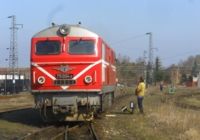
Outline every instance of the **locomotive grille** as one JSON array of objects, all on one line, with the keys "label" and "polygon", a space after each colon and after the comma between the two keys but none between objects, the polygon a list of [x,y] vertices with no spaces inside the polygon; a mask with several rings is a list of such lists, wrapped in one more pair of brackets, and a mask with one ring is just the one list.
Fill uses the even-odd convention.
[{"label": "locomotive grille", "polygon": [[59,80],[54,80],[54,85],[60,86],[64,85],[62,86],[67,85],[73,85],[77,82],[75,80],[67,79],[57,79]]}]

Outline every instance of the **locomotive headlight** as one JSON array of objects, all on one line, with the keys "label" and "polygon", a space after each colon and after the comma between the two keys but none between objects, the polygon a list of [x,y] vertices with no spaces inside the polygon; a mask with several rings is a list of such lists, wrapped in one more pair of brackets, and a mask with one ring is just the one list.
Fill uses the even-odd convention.
[{"label": "locomotive headlight", "polygon": [[40,76],[40,78],[39,76],[37,80],[39,84],[44,84],[45,82],[45,78],[42,76]]},{"label": "locomotive headlight", "polygon": [[85,78],[84,80],[86,81],[84,82],[88,84],[92,82],[92,77],[89,75],[85,76]]},{"label": "locomotive headlight", "polygon": [[60,34],[64,36],[68,35],[70,31],[69,27],[65,25],[62,25],[59,29]]}]

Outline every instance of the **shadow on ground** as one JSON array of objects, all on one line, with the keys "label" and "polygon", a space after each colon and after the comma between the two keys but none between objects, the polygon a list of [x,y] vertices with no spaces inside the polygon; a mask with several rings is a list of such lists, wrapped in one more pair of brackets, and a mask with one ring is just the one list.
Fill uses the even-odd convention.
[{"label": "shadow on ground", "polygon": [[11,122],[19,123],[27,125],[29,125],[37,127],[41,127],[45,125],[45,124],[40,116],[39,112],[35,109],[31,108],[30,109],[26,109],[14,111],[6,113],[1,114],[0,116],[0,120],[5,120]]}]

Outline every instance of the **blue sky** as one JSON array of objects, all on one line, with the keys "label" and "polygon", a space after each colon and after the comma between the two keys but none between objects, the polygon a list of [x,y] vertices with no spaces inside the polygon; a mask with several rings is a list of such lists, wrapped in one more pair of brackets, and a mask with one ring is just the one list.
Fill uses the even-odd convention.
[{"label": "blue sky", "polygon": [[30,46],[30,41],[32,36],[39,31],[49,26],[53,21],[57,24],[61,24],[65,23],[70,24],[77,24],[80,20],[83,26],[95,32],[103,37],[106,42],[119,54],[129,56],[133,60],[143,56],[143,52],[148,50],[148,36],[144,34],[151,31],[153,35],[153,46],[158,49],[154,51],[154,56],[159,56],[163,65],[167,66],[185,59],[191,55],[196,55],[200,53],[200,1],[196,0],[55,0],[1,0],[0,9],[0,48],[1,52],[0,59],[0,68],[9,65],[5,60],[8,56],[8,50],[5,49],[9,47],[10,33],[9,28],[12,21],[6,17],[14,14],[17,18],[17,23],[21,23],[25,26],[18,31],[18,43],[19,65],[21,67],[29,66]]}]

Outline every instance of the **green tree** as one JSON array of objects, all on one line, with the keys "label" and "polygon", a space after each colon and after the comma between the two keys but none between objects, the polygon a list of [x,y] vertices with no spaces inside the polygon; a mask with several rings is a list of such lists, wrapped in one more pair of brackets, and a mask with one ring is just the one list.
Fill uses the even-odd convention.
[{"label": "green tree", "polygon": [[181,76],[181,83],[186,83],[187,81],[187,76],[184,72]]},{"label": "green tree", "polygon": [[163,80],[167,83],[171,83],[170,73],[166,71],[164,72],[162,73],[164,73],[163,76]]},{"label": "green tree", "polygon": [[196,77],[198,73],[198,71],[197,60],[195,58],[192,68],[192,73],[191,71],[192,76],[195,76]]},{"label": "green tree", "polygon": [[121,56],[119,53],[116,63],[117,69],[117,77],[120,84],[125,84],[123,85],[131,86],[137,83],[137,78],[138,80],[139,76],[143,76],[144,75],[145,65],[144,67],[144,62],[140,58],[135,61],[137,62],[131,62],[129,57],[125,56]]},{"label": "green tree", "polygon": [[161,66],[161,62],[159,57],[156,57],[155,65],[154,72],[154,79],[155,83],[158,82],[162,81],[164,76],[164,74]]}]

